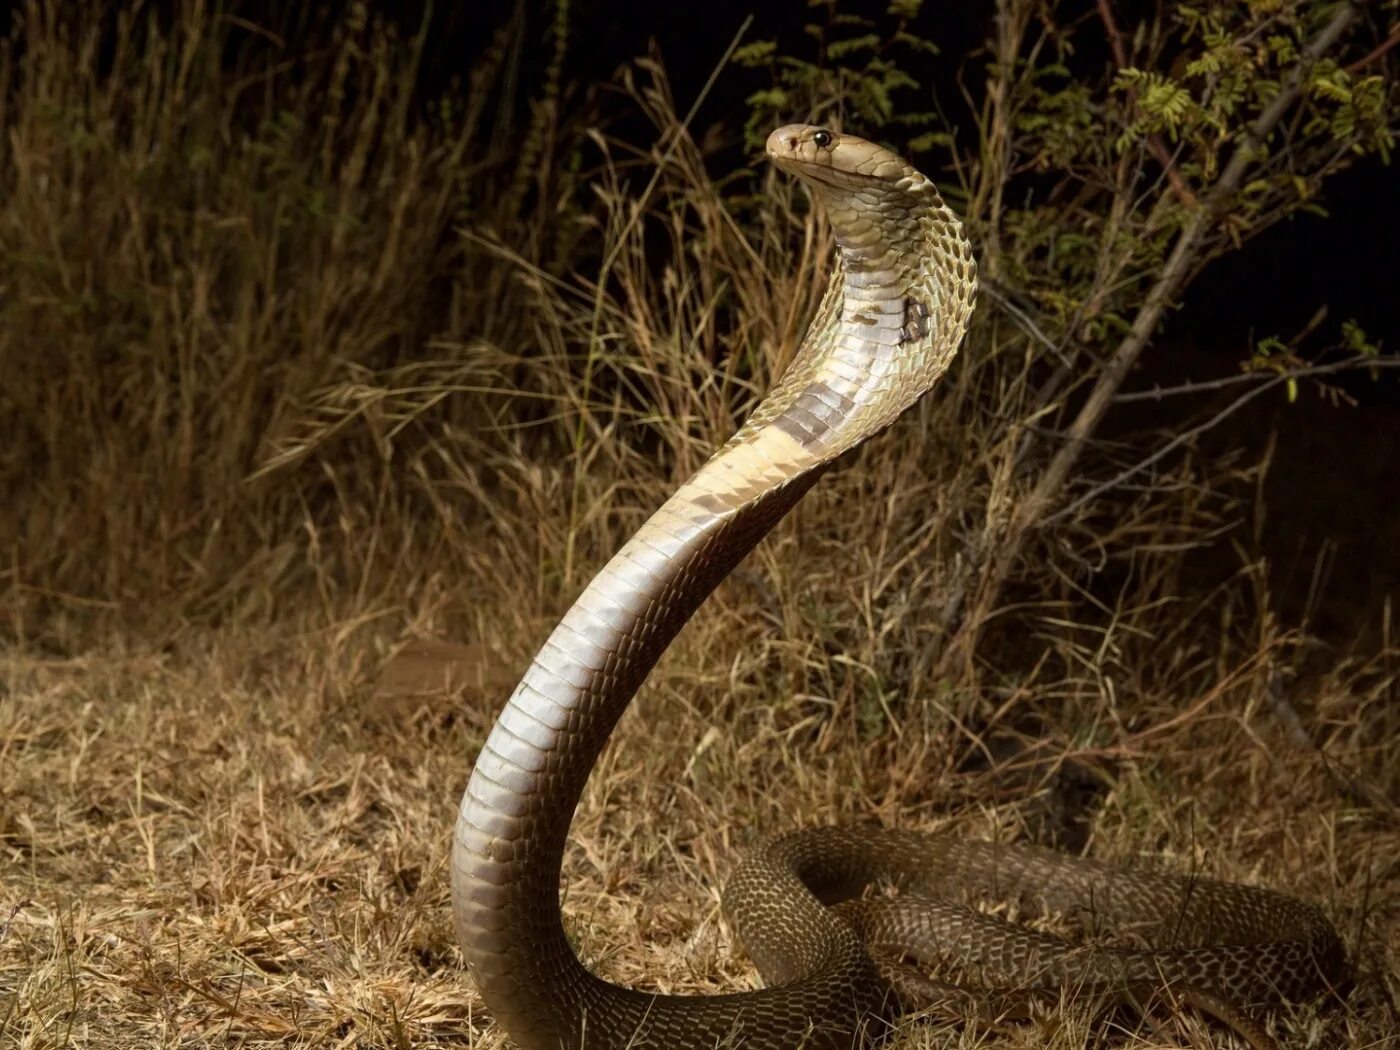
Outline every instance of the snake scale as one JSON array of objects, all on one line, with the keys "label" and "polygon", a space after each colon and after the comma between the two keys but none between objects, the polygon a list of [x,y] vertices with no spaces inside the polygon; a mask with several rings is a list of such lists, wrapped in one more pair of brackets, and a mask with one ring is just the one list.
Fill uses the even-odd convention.
[{"label": "snake scale", "polygon": [[[738,432],[646,522],[589,584],[540,650],[485,741],[461,804],[452,851],[453,906],[458,938],[487,1008],[523,1050],[794,1050],[799,1047],[851,1050],[877,1038],[890,1017],[939,1002],[990,1002],[974,986],[1025,997],[1066,987],[1131,998],[1163,989],[1231,1023],[1258,1050],[1274,1043],[1244,1012],[1249,1006],[1316,994],[1342,978],[1346,961],[1337,935],[1319,909],[1267,890],[1165,874],[1132,872],[1032,847],[954,841],[880,829],[819,828],[780,837],[739,868],[725,892],[725,910],[768,987],[738,994],[686,997],[644,993],[606,983],[579,963],[562,924],[559,895],[565,839],[585,781],[616,723],[660,655],[705,598],[839,456],[887,427],[929,390],[947,367],[966,331],[977,287],[974,260],[961,224],[928,179],[884,147],[822,128],[794,124],[774,131],[766,144],[771,161],[804,182],[829,215],[840,253],[829,288],[792,364]],[[1088,948],[978,912],[958,900],[972,892],[1014,902],[1023,915],[1045,910],[1089,917],[1095,925],[1128,926],[1148,948]],[[953,962],[960,976],[954,984],[925,977],[926,968]],[[896,895],[866,893],[871,885],[897,888]]]}]

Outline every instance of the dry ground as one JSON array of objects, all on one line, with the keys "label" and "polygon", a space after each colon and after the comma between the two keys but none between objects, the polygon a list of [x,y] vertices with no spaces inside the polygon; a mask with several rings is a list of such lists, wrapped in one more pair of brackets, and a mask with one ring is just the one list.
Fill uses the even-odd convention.
[{"label": "dry ground", "polygon": [[[0,660],[0,1044],[22,1047],[309,1046],[325,1047],[504,1046],[464,975],[450,928],[445,860],[451,820],[472,752],[545,621],[466,646],[417,648],[382,671],[388,644],[370,622],[242,635],[189,633],[157,648],[110,648],[69,659],[13,647]],[[1047,835],[1037,817],[1055,775],[1007,776],[1008,761],[979,762],[946,697],[889,706],[885,733],[862,731],[852,695],[773,700],[761,693],[782,679],[764,671],[795,655],[773,629],[742,621],[737,585],[729,584],[663,663],[590,783],[566,864],[567,912],[591,966],[612,977],[670,991],[752,987],[756,978],[719,917],[716,895],[736,853],[753,837],[816,821],[861,819],[983,836]],[[1087,824],[1089,853],[1283,887],[1327,908],[1360,964],[1360,979],[1346,1006],[1280,1018],[1287,1047],[1392,1046],[1400,946],[1400,833],[1380,794],[1396,788],[1394,677],[1375,664],[1342,668],[1310,690],[1302,722],[1249,698],[1249,666],[1226,675],[1217,690],[1129,712],[1126,698],[1077,696],[1043,726],[1054,758],[1069,760],[1103,786]],[[1098,1020],[1075,1006],[1022,1025],[912,1025],[899,1047],[1234,1047],[1233,1036],[1188,1018]],[[1086,732],[1085,712],[1097,708],[1097,732]]]}]

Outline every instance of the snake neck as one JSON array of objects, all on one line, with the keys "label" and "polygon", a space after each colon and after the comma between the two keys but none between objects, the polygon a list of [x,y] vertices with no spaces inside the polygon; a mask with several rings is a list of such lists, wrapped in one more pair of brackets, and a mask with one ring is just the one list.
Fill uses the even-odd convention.
[{"label": "snake neck", "polygon": [[[492,1014],[523,1047],[574,1045],[585,1021],[583,1005],[598,982],[577,960],[563,928],[559,900],[561,863],[570,822],[588,776],[615,725],[653,665],[707,595],[817,478],[821,465],[801,456],[807,469],[792,470],[792,461],[760,467],[752,445],[712,462],[662,506],[593,579],[540,650],[489,735],[476,762],[456,823],[452,870],[458,940]],[[778,430],[774,447],[796,446]]]},{"label": "snake neck", "polygon": [[[460,808],[451,861],[457,934],[487,1006],[522,1047],[578,1045],[589,1009],[626,1000],[628,993],[605,986],[579,963],[566,937],[559,905],[559,877],[568,829],[586,781],[608,737],[653,665],[705,598],[838,455],[889,423],[930,386],[961,340],[971,302],[938,302],[936,284],[950,278],[929,269],[951,265],[965,276],[972,258],[955,220],[933,193],[937,214],[921,215],[907,209],[870,220],[870,208],[827,203],[841,250],[840,266],[794,362],[744,427],[669,499],[589,584],[538,653],[483,745]],[[952,250],[928,252],[927,230],[952,223]]]},{"label": "snake neck", "polygon": [[770,393],[722,452],[753,440],[771,425],[784,430],[817,459],[830,461],[889,426],[937,382],[953,358],[968,326],[976,290],[975,261],[960,220],[946,205],[931,182],[911,168],[908,177],[886,188],[866,187],[855,193],[817,182],[809,187],[828,215],[839,250],[830,283],[801,347]]}]

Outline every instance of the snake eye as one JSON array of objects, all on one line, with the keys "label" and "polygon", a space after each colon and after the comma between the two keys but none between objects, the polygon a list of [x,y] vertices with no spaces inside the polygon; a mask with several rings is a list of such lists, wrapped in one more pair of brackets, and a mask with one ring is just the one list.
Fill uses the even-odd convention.
[{"label": "snake eye", "polygon": [[816,146],[823,149],[829,147],[833,141],[833,135],[829,132],[825,130],[816,130],[812,136],[812,140]]}]

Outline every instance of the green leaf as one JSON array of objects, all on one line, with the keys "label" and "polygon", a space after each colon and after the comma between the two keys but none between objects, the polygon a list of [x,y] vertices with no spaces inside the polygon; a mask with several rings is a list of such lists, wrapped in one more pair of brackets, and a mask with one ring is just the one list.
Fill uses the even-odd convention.
[{"label": "green leaf", "polygon": [[764,65],[769,63],[777,48],[776,42],[772,40],[759,40],[743,46],[735,50],[731,61],[743,66],[752,67]]},{"label": "green leaf", "polygon": [[872,50],[879,46],[880,40],[876,34],[867,34],[862,36],[842,41],[834,41],[828,45],[828,56],[832,59],[837,59],[861,50]]},{"label": "green leaf", "polygon": [[910,139],[906,146],[911,152],[924,152],[937,147],[945,147],[951,149],[955,143],[952,135],[945,132],[928,132]]},{"label": "green leaf", "polygon": [[1341,330],[1343,345],[1350,352],[1372,357],[1380,356],[1380,346],[1370,340],[1366,333],[1355,320],[1348,319],[1342,323]]}]

